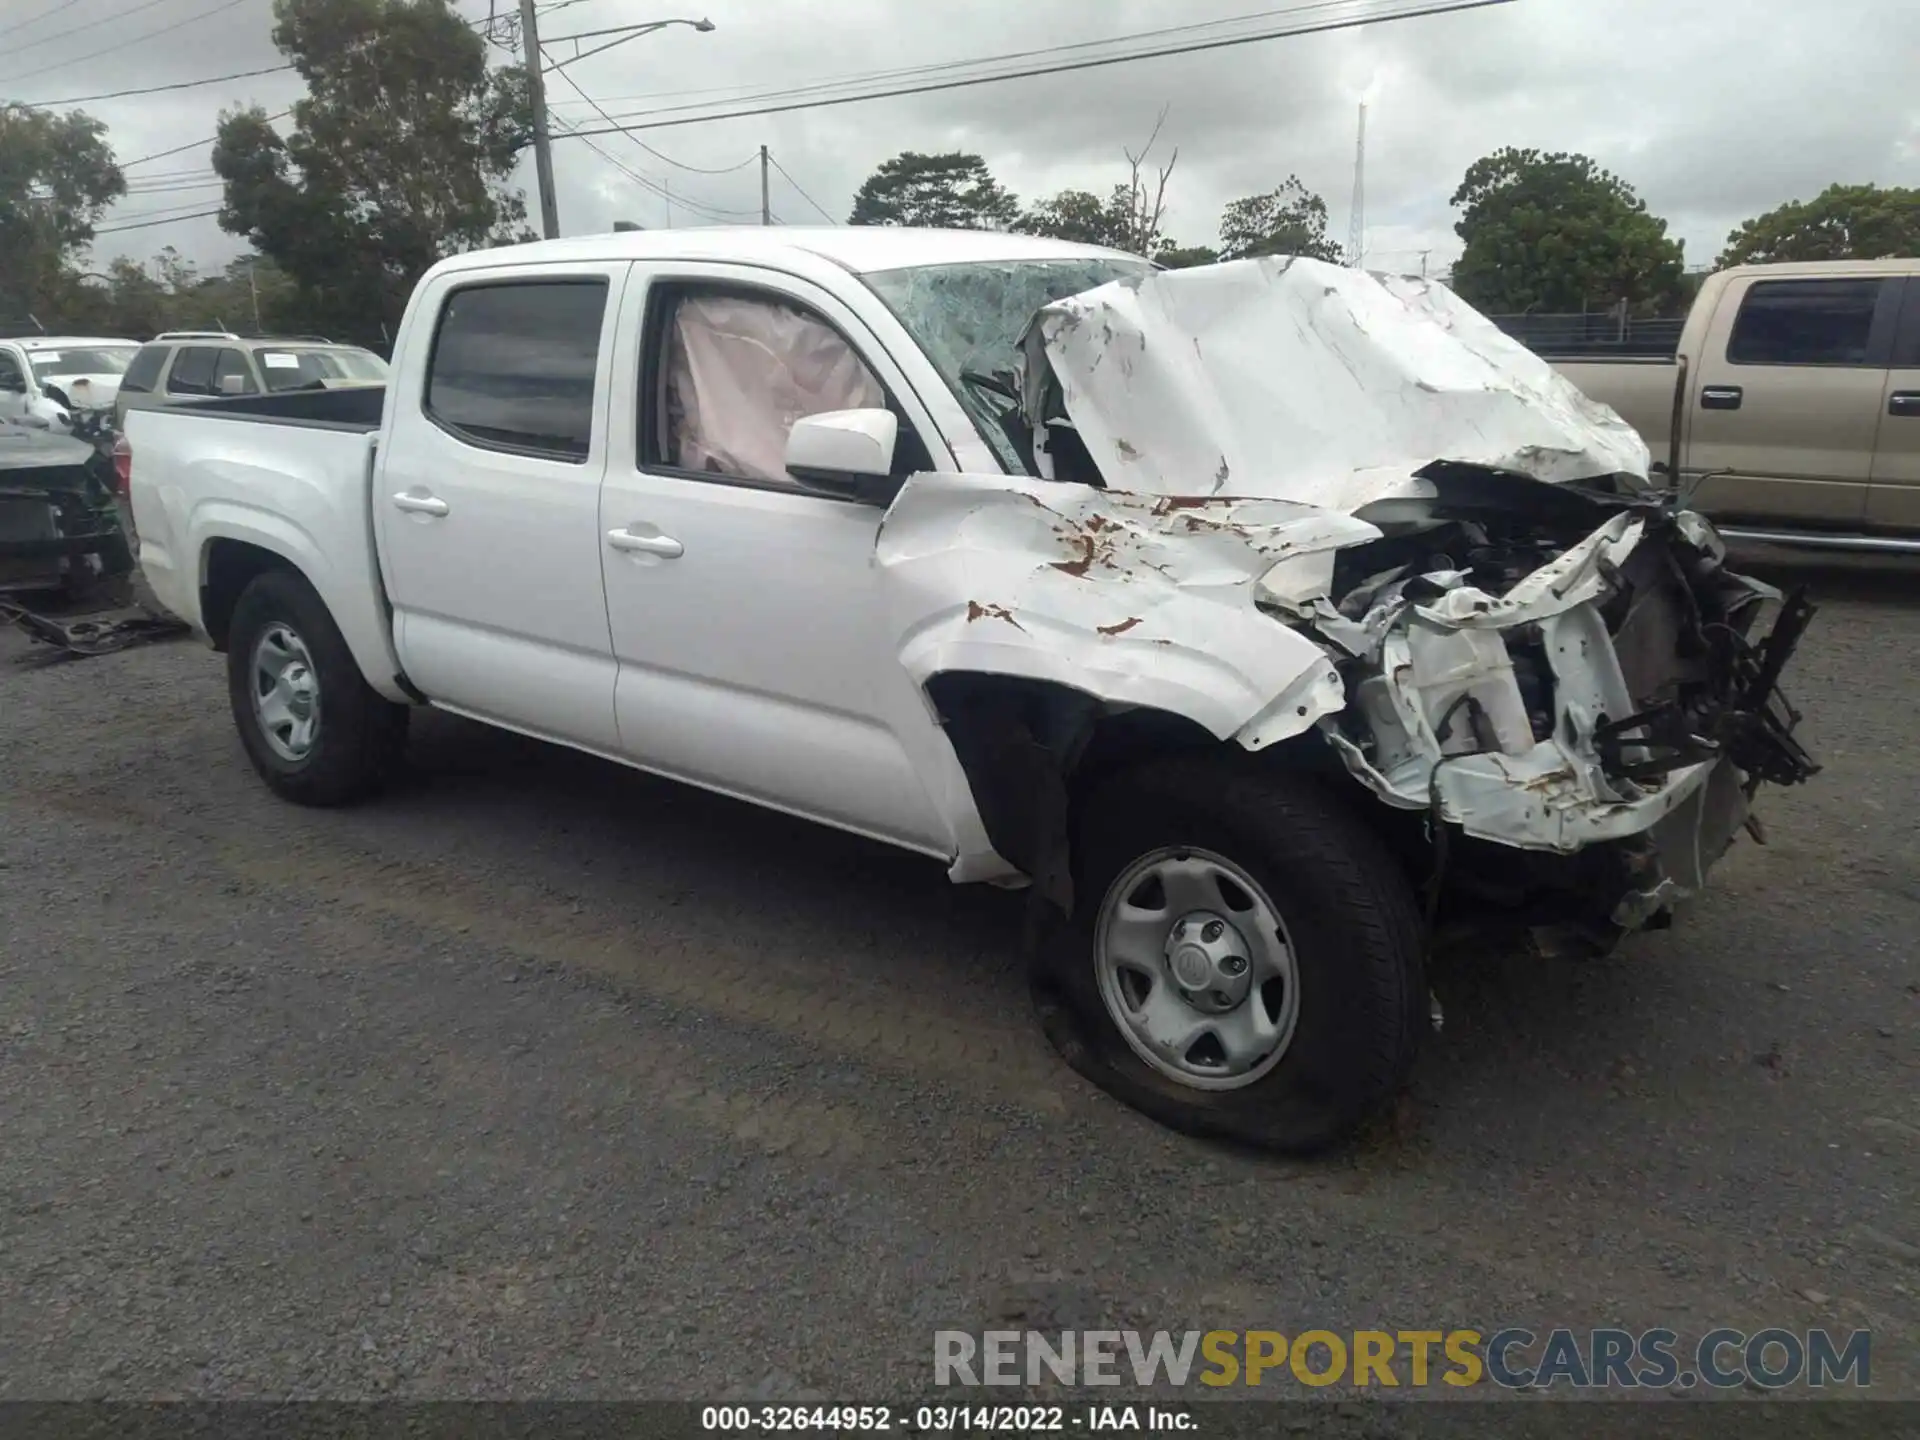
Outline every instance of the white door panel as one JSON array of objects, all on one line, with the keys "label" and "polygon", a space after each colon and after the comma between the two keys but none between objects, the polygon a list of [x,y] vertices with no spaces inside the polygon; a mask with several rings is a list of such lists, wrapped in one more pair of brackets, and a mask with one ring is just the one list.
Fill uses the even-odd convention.
[{"label": "white door panel", "polygon": [[[541,453],[532,447],[492,443],[428,415],[424,366],[395,376],[389,393],[399,409],[384,443],[373,499],[388,590],[396,613],[396,646],[409,679],[430,698],[460,710],[605,751],[618,748],[613,706],[616,672],[601,575],[600,489],[607,462],[606,434],[617,318],[626,266],[605,264],[554,268],[542,280],[599,280],[607,292],[596,353],[590,441],[584,454]],[[539,363],[531,376],[486,377],[488,401],[518,426],[538,427],[543,407],[563,404],[539,393]],[[418,321],[433,326],[450,294],[495,280],[484,273],[442,279]],[[528,281],[524,266],[499,281]]]},{"label": "white door panel", "polygon": [[607,549],[607,603],[622,664],[616,702],[622,747],[642,764],[911,845],[946,847],[941,821],[895,731],[902,723],[928,728],[928,713],[902,670],[890,664],[894,648],[875,597],[871,559],[880,510],[803,494],[786,494],[665,476],[638,475],[608,482],[602,517],[610,533],[651,531],[678,542],[683,552],[675,558]]},{"label": "white door panel", "polygon": [[[635,449],[615,450],[601,500],[602,558],[614,648],[620,662],[615,706],[623,751],[639,764],[933,854],[953,855],[952,804],[936,805],[928,786],[964,787],[951,748],[917,688],[896,661],[872,558],[882,510],[783,487],[744,485],[640,466]],[[685,265],[657,271],[675,283],[748,285],[806,306],[848,338],[946,470],[953,462],[914,386],[868,327],[829,294],[794,277],[727,266]],[[635,373],[641,373],[649,266],[642,261],[634,268],[621,330]],[[639,417],[615,414],[616,443],[633,446]],[[636,407],[639,386],[620,403]]]},{"label": "white door panel", "polygon": [[609,754],[619,753],[619,739],[608,700],[615,672],[610,656],[564,648],[517,635],[481,630],[473,625],[415,611],[396,616],[396,648],[406,660],[409,680],[438,703],[475,716],[506,721],[517,728]]}]

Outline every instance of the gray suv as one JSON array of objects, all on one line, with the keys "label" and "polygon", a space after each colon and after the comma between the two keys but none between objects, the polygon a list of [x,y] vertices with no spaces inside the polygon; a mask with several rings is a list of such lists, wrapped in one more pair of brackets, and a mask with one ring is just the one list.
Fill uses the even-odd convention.
[{"label": "gray suv", "polygon": [[114,430],[122,430],[127,411],[226,397],[386,383],[388,364],[370,350],[313,336],[261,338],[222,332],[181,331],[164,333],[142,346],[121,378],[114,414]]}]

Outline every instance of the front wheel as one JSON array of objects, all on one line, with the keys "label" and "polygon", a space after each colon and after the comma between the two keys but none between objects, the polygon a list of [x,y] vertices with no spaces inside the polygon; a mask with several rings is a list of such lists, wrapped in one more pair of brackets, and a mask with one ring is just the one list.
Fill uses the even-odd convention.
[{"label": "front wheel", "polygon": [[1231,756],[1207,755],[1156,761],[1108,782],[1089,798],[1076,826],[1075,915],[1038,926],[1031,963],[1036,1004],[1049,1037],[1073,1067],[1120,1100],[1180,1130],[1297,1154],[1320,1149],[1345,1137],[1404,1084],[1426,1017],[1421,926],[1412,887],[1385,847],[1313,780]]},{"label": "front wheel", "polygon": [[277,569],[256,576],[238,598],[228,636],[228,676],[232,713],[249,758],[269,787],[284,798],[306,805],[331,806],[358,800],[378,788],[396,766],[404,746],[408,708],[387,701],[370,688],[323,601],[302,575]]}]

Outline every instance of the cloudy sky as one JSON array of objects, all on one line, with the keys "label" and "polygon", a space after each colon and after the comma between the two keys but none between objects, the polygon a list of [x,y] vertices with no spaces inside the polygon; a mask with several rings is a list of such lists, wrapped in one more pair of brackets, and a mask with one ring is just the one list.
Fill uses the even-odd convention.
[{"label": "cloudy sky", "polygon": [[[1442,269],[1458,251],[1448,198],[1472,160],[1505,144],[1586,152],[1629,180],[1684,241],[1690,264],[1708,263],[1738,221],[1836,181],[1920,185],[1920,32],[1911,0],[1513,0],[1506,4],[1065,75],[599,138],[556,142],[562,233],[606,230],[617,217],[651,226],[698,223],[700,211],[755,218],[759,201],[757,166],[709,175],[768,146],[788,177],[773,175],[772,210],[788,223],[844,218],[856,186],[877,163],[901,149],[977,151],[1024,201],[1073,185],[1100,191],[1124,176],[1123,147],[1143,140],[1164,108],[1163,150],[1178,149],[1168,229],[1182,243],[1211,242],[1222,203],[1297,175],[1329,201],[1336,240],[1347,235],[1357,102],[1369,94],[1366,207],[1369,264]],[[748,105],[754,93],[881,71],[1092,41],[1274,9],[1270,0],[965,0],[567,0],[543,5],[543,39],[675,15],[710,16],[714,32],[668,29],[567,68],[578,87],[612,113],[725,101]],[[266,68],[282,59],[271,45],[271,0],[0,0],[0,98],[38,103]],[[203,145],[129,168],[130,193],[102,227],[162,222],[101,235],[95,258],[148,257],[168,243],[204,266],[224,262],[238,247],[209,219],[166,219],[219,203]],[[253,100],[277,112],[302,92],[285,73],[81,106],[105,120],[122,162],[211,138],[220,108]],[[550,99],[562,124],[603,125],[565,81],[550,81]],[[1391,0],[1346,0],[1307,11],[1370,12]],[[456,0],[463,16],[484,17],[490,0]]]}]

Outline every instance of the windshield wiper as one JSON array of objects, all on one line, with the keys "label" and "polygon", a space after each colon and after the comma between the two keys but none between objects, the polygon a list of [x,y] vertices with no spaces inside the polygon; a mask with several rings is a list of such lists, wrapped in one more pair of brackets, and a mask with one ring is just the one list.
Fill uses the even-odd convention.
[{"label": "windshield wiper", "polygon": [[976,388],[1003,399],[1016,406],[1020,403],[1021,397],[1011,380],[998,375],[974,370],[962,370],[959,375],[961,379]]}]

